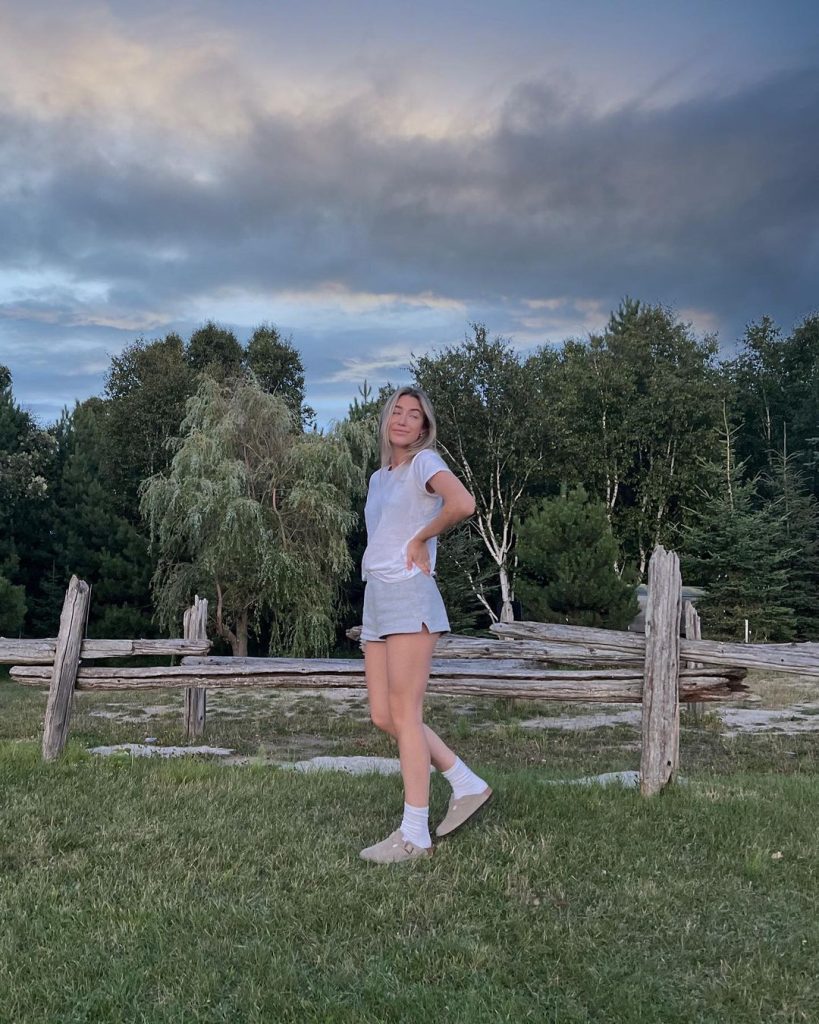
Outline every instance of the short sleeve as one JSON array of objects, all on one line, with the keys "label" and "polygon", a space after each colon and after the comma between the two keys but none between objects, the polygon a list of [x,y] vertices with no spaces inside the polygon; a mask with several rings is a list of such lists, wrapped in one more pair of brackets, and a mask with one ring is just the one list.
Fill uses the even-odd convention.
[{"label": "short sleeve", "polygon": [[416,484],[427,495],[426,484],[435,474],[441,471],[450,472],[449,468],[441,456],[435,451],[431,449],[424,449],[414,457],[412,465],[413,476]]}]

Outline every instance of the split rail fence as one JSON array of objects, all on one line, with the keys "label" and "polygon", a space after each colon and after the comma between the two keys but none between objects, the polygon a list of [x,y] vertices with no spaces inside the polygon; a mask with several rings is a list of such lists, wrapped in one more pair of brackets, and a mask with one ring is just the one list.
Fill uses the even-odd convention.
[{"label": "split rail fence", "polygon": [[[649,563],[646,634],[529,622],[494,624],[495,640],[450,635],[440,639],[432,666],[429,693],[473,697],[500,697],[569,702],[642,703],[641,791],[645,796],[657,793],[673,780],[679,764],[680,703],[696,704],[734,699],[748,689],[743,680],[750,667],[819,676],[819,644],[747,645],[700,640],[697,611],[681,598],[682,583],[677,555],[658,546]],[[12,664],[11,677],[21,684],[49,688],[43,735],[43,757],[50,760],[61,754],[67,740],[74,691],[139,690],[182,687],[185,691],[185,732],[188,739],[203,735],[206,718],[206,689],[229,687],[307,688],[366,687],[362,659],[302,659],[210,657],[206,634],[207,602],[198,598],[184,615],[184,639],[147,641],[95,640],[82,639],[90,592],[88,586],[74,577],[68,587],[57,640],[32,641],[0,639],[0,662]],[[182,656],[181,664],[167,667],[138,668],[85,666],[85,661],[141,654]]]}]

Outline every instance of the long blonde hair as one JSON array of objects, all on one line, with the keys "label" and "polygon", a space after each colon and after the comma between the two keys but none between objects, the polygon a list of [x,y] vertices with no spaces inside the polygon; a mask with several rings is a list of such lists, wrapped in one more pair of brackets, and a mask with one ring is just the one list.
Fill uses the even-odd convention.
[{"label": "long blonde hair", "polygon": [[387,399],[380,414],[379,429],[381,467],[389,466],[392,452],[389,437],[389,426],[394,407],[402,396],[414,397],[420,404],[424,418],[424,425],[419,439],[412,445],[408,449],[412,457],[425,448],[436,449],[437,427],[435,414],[431,401],[425,391],[416,387],[406,386],[398,389]]}]

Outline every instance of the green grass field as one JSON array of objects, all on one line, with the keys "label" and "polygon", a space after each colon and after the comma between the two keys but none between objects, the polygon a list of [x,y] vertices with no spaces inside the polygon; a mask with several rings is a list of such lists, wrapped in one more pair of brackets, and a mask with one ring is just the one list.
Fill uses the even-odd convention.
[{"label": "green grass field", "polygon": [[[819,1021],[819,891],[817,843],[819,792],[816,740],[810,735],[724,738],[711,721],[683,732],[682,763],[687,782],[650,801],[623,789],[553,785],[552,780],[638,766],[638,732],[627,725],[573,733],[526,729],[527,718],[566,713],[566,708],[510,702],[430,700],[430,719],[496,788],[496,799],[477,825],[439,844],[432,860],[388,868],[364,864],[357,851],[395,828],[402,798],[398,777],[293,773],[262,762],[230,767],[204,759],[166,762],[90,756],[94,742],[140,741],[147,735],[178,743],[180,694],[150,694],[152,713],[144,715],[145,695],[78,695],[69,750],[57,764],[41,763],[38,742],[45,696],[0,680],[0,1022],[298,1022],[531,1021],[669,1024]],[[317,753],[394,753],[368,723],[360,703],[345,708],[322,697],[272,694],[262,699],[216,695],[209,709],[208,741],[251,755],[289,759]],[[448,787],[434,777],[432,819],[444,813]]]}]

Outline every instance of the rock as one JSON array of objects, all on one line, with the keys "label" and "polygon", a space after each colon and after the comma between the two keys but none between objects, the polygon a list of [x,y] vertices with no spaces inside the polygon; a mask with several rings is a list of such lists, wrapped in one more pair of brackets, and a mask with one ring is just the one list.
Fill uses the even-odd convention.
[{"label": "rock", "polygon": [[234,753],[233,749],[207,746],[154,746],[146,744],[127,743],[108,746],[100,746],[93,748],[89,752],[104,756],[125,753],[135,757],[151,757],[156,756],[165,758],[198,755],[217,756],[224,757]]}]

